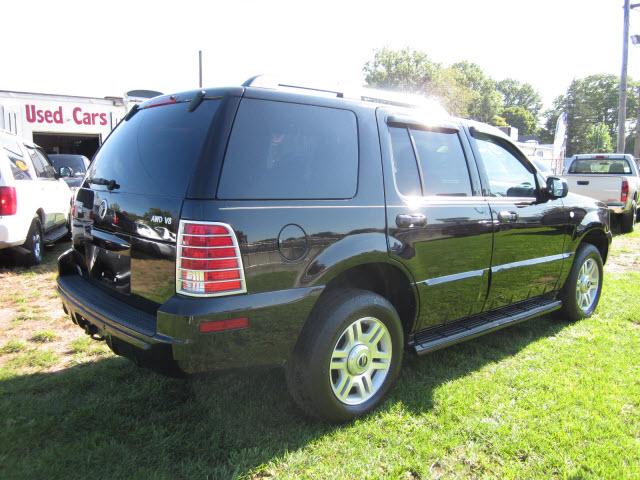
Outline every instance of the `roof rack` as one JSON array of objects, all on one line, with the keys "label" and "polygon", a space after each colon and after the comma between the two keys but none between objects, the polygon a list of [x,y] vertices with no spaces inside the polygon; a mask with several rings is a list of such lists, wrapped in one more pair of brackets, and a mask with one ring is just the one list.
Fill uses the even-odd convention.
[{"label": "roof rack", "polygon": [[314,92],[325,94],[329,94],[338,98],[342,98],[353,99],[361,101],[396,106],[413,108],[420,107],[432,107],[434,101],[422,96],[397,92],[366,88],[361,88],[351,92],[346,92],[308,86],[283,83],[269,76],[263,75],[256,75],[246,80],[242,85],[245,87],[253,87],[279,89],[290,89],[301,90],[301,93]]}]

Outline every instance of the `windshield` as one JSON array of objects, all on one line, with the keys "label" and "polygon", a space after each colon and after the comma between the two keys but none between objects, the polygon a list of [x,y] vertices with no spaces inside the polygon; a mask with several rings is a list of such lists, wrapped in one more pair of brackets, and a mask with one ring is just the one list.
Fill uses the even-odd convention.
[{"label": "windshield", "polygon": [[62,167],[67,167],[72,169],[75,174],[84,174],[86,171],[85,165],[89,163],[87,158],[81,155],[49,155],[49,159],[57,171]]},{"label": "windshield", "polygon": [[572,163],[569,169],[569,173],[582,174],[631,174],[631,168],[626,159],[578,159]]}]

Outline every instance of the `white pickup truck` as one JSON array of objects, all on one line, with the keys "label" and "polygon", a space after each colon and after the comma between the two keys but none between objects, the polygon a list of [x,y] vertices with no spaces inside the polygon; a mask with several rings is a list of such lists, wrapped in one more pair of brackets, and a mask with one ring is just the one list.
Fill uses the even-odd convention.
[{"label": "white pickup truck", "polygon": [[640,187],[640,178],[638,168],[633,156],[628,154],[580,154],[572,157],[567,161],[563,177],[567,181],[570,191],[597,199],[607,204],[611,212],[619,217],[622,232],[627,233],[633,231],[637,219],[638,205],[638,198]]},{"label": "white pickup truck", "polygon": [[27,253],[27,261],[32,264],[39,264],[42,260],[43,246],[65,236],[69,230],[68,225],[71,197],[71,191],[65,182],[59,178],[43,150],[36,145],[25,141],[12,133],[0,130],[0,249],[12,248],[16,251],[22,250]]}]

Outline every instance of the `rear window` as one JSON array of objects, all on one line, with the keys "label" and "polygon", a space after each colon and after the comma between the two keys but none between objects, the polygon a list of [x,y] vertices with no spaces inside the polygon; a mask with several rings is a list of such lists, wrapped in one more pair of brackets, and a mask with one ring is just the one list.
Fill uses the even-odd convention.
[{"label": "rear window", "polygon": [[139,110],[130,120],[121,123],[110,136],[98,152],[87,173],[87,179],[92,180],[90,187],[97,190],[106,189],[103,180],[114,181],[117,185],[116,191],[123,192],[183,197],[185,193],[199,155],[220,100],[206,100],[193,112],[187,112],[188,103],[180,103]]},{"label": "rear window", "polygon": [[356,118],[352,111],[322,107],[252,99],[244,99],[240,105],[230,138],[218,190],[218,197],[222,199],[344,199],[354,197],[357,187],[358,159],[357,127]]},{"label": "rear window", "polygon": [[569,173],[582,174],[631,174],[631,168],[626,159],[578,159],[572,163],[569,169]]}]

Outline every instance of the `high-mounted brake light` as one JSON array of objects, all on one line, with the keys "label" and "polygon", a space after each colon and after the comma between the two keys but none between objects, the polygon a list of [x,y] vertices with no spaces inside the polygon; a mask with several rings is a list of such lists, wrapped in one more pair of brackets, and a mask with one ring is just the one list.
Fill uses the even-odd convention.
[{"label": "high-mounted brake light", "polygon": [[245,293],[246,287],[242,260],[237,239],[233,230],[228,224],[213,222],[198,222],[181,220],[178,235],[176,269],[176,291],[181,294],[202,297],[211,297],[234,294]]},{"label": "high-mounted brake light", "polygon": [[15,187],[10,187],[4,186],[0,188],[0,216],[12,215],[16,214],[17,210],[17,199]]},{"label": "high-mounted brake light", "polygon": [[628,198],[629,190],[629,185],[627,180],[623,178],[622,183],[620,200],[622,203],[626,203]]},{"label": "high-mounted brake light", "polygon": [[149,100],[142,106],[146,109],[156,107],[173,104],[177,103],[177,100],[175,96],[162,96]]}]

